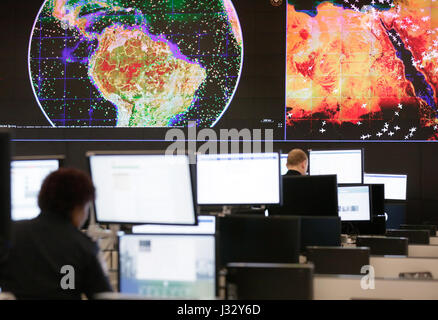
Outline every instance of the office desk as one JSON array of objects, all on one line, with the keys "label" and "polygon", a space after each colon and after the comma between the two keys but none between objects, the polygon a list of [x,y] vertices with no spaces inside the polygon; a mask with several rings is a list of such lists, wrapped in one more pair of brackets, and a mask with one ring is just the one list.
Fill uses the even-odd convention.
[{"label": "office desk", "polygon": [[427,245],[408,245],[408,256],[411,257],[431,257],[438,258],[438,245],[434,245],[431,244]]},{"label": "office desk", "polygon": [[381,278],[375,278],[375,289],[365,290],[361,288],[361,282],[362,276],[346,275],[314,275],[314,300],[339,300],[362,299],[388,299],[427,300],[438,300],[438,280],[385,279]]},{"label": "office desk", "polygon": [[[431,243],[427,245],[423,245],[411,244],[408,245],[408,256],[411,257],[425,257],[438,258],[438,244],[434,244],[435,242],[438,243],[438,237],[431,237]],[[342,247],[356,247],[356,244],[352,243],[342,243]]]},{"label": "office desk", "polygon": [[421,258],[401,256],[370,256],[370,265],[374,267],[375,277],[381,278],[385,277],[390,278],[398,278],[401,272],[431,272],[434,279],[438,279],[438,258]]}]

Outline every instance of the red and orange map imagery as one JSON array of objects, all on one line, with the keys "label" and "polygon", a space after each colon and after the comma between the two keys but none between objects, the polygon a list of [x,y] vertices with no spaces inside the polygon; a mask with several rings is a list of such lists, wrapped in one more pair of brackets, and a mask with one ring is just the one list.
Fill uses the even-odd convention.
[{"label": "red and orange map imagery", "polygon": [[438,140],[437,100],[438,78],[438,0],[374,0],[370,1],[350,0],[333,1],[289,1],[287,9],[287,48],[286,107],[287,139],[358,140]]}]

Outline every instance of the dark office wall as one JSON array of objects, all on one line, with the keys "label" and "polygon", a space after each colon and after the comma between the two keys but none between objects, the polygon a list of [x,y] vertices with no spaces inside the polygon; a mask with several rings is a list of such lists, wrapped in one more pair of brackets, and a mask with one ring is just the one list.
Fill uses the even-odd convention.
[{"label": "dark office wall", "polygon": [[10,239],[10,224],[11,208],[10,185],[10,160],[11,154],[10,141],[9,143],[10,138],[9,133],[4,131],[0,129],[0,265],[6,251],[5,249]]},{"label": "dark office wall", "polygon": [[[291,149],[296,147],[304,149],[343,148],[365,148],[365,171],[379,173],[402,173],[408,175],[407,200],[407,223],[419,223],[430,220],[438,220],[438,144],[434,143],[305,143],[289,143],[274,143],[274,150],[282,150],[285,154]],[[51,155],[58,154],[66,156],[65,165],[87,170],[88,166],[85,155],[87,151],[94,150],[164,150],[169,142],[155,142],[14,142],[13,154],[18,156],[33,155]]]}]

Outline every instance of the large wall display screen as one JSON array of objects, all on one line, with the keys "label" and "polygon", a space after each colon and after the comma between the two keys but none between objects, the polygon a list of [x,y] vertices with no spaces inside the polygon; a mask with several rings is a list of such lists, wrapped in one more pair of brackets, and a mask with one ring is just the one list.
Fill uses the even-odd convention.
[{"label": "large wall display screen", "polygon": [[51,124],[55,126],[78,125],[82,126],[163,127],[181,125],[188,120],[198,121],[200,125],[210,126],[215,123],[226,110],[233,96],[239,80],[243,58],[243,38],[238,16],[231,1],[163,1],[85,0],[79,1],[67,0],[47,0],[43,5],[35,21],[30,45],[29,68],[36,99]]},{"label": "large wall display screen", "polygon": [[[192,121],[198,128],[229,129],[273,129],[277,139],[284,139],[285,45],[286,3],[257,0],[201,0],[195,1],[159,0],[50,0],[28,3],[6,0],[0,15],[7,44],[0,54],[0,83],[3,90],[0,96],[2,107],[0,125],[11,126],[21,129],[53,129],[44,137],[56,139],[76,139],[80,130],[69,130],[74,127],[94,129],[80,135],[81,139],[96,139],[95,132],[102,128],[107,129],[101,137],[107,139],[117,139],[122,131],[123,139],[137,138],[164,140],[168,128],[193,126]],[[17,130],[17,138],[33,138],[41,135],[25,130]]]},{"label": "large wall display screen", "polygon": [[[165,140],[168,128],[212,128],[217,134],[220,129],[270,129],[273,133],[261,135],[261,139],[285,141],[433,141],[438,139],[438,1],[432,0],[238,0],[43,0],[27,2],[5,0],[0,15],[5,44],[0,53],[0,125],[17,127],[17,138],[28,140],[39,137],[50,139],[98,139]],[[69,128],[89,128],[87,132]],[[42,135],[34,130],[50,130]]]},{"label": "large wall display screen", "polygon": [[303,1],[288,1],[287,16],[287,83],[286,96],[287,118],[287,138],[309,139],[372,140],[436,140],[438,136],[437,103],[438,75],[438,2],[431,0],[375,0],[365,1],[359,0]]}]

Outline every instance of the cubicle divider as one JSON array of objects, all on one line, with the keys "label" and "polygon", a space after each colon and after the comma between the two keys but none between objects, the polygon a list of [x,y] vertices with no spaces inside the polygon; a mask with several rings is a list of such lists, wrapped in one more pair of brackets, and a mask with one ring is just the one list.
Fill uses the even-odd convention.
[{"label": "cubicle divider", "polygon": [[257,263],[231,263],[227,264],[226,279],[226,299],[235,300],[235,299],[244,300],[258,299],[295,300],[313,300],[313,264],[287,264]]},{"label": "cubicle divider", "polygon": [[358,236],[356,239],[356,246],[361,247],[370,247],[370,255],[401,255],[408,256],[408,239],[401,237],[394,237],[372,236]]}]

